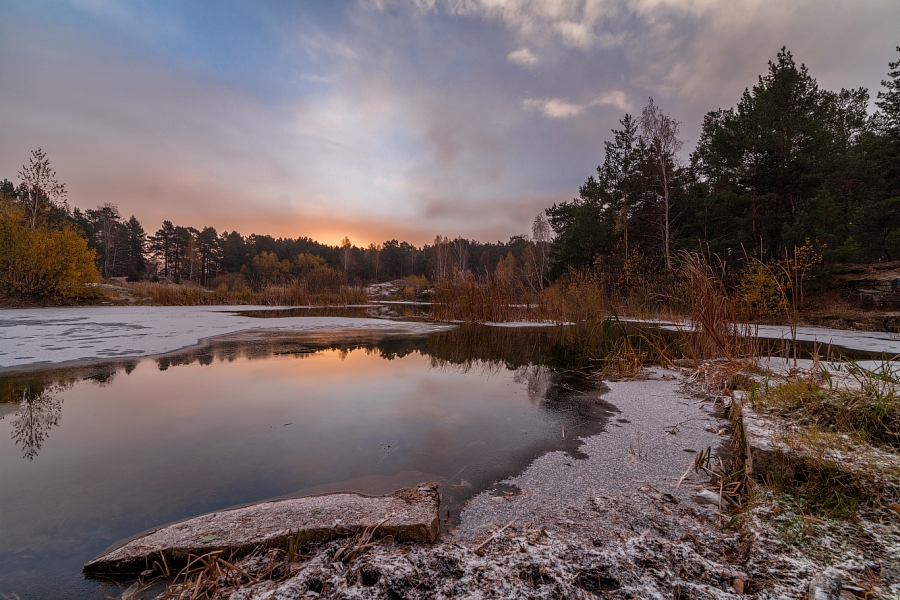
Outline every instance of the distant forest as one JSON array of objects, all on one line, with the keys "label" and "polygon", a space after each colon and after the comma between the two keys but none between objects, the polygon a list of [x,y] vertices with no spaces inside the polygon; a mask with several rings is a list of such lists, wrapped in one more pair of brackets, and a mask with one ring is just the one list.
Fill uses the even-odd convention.
[{"label": "distant forest", "polygon": [[19,219],[32,228],[75,230],[95,253],[96,269],[105,277],[189,279],[205,285],[223,274],[241,274],[249,284],[278,283],[325,268],[354,284],[422,275],[439,282],[458,271],[491,274],[502,261],[539,278],[538,287],[573,268],[604,273],[638,272],[669,276],[679,251],[697,251],[718,256],[728,266],[739,270],[747,260],[776,261],[800,247],[813,248],[827,265],[842,262],[871,262],[900,260],[900,60],[889,63],[888,75],[875,99],[876,113],[868,114],[870,95],[867,89],[822,90],[803,64],[798,66],[784,47],[755,85],[745,90],[735,107],[707,112],[698,143],[685,161],[679,121],[663,111],[651,98],[639,115],[625,114],[605,147],[605,158],[572,200],[555,204],[535,219],[531,232],[494,243],[439,237],[421,248],[397,239],[358,248],[346,238],[341,246],[330,246],[302,236],[295,239],[182,226],[165,220],[156,231],[147,231],[135,216],[126,219],[112,203],[86,210],[70,209],[45,155],[38,149],[16,184],[7,179],[0,182],[1,205],[21,207]]}]

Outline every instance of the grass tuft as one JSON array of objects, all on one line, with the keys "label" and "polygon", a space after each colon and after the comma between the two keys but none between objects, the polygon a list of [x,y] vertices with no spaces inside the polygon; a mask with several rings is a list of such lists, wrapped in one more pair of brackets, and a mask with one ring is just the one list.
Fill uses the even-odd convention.
[{"label": "grass tuft", "polygon": [[818,428],[847,433],[862,442],[900,449],[900,383],[891,365],[886,363],[876,370],[868,370],[851,362],[847,370],[852,378],[848,385],[836,386],[832,377],[794,377],[754,397],[754,403],[792,420],[808,428]]}]

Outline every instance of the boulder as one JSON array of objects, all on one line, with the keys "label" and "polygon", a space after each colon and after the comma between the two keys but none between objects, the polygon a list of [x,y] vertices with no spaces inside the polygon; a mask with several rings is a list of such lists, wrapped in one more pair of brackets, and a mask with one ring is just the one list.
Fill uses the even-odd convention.
[{"label": "boulder", "polygon": [[841,597],[842,584],[841,586],[841,573],[834,568],[830,567],[814,576],[810,582],[808,590],[808,596],[809,600],[839,600]]},{"label": "boulder", "polygon": [[771,476],[781,476],[783,467],[783,456],[791,451],[784,444],[779,441],[779,435],[784,429],[784,425],[774,418],[754,411],[747,402],[742,402],[741,407],[741,415],[744,439],[746,445],[745,468],[747,474],[760,477]]},{"label": "boulder", "polygon": [[344,492],[270,501],[208,514],[157,529],[127,542],[84,565],[83,572],[87,575],[136,575],[148,569],[173,572],[186,564],[190,555],[198,556],[218,551],[225,560],[236,560],[259,548],[287,547],[290,540],[294,547],[374,530],[374,537],[391,537],[398,541],[433,543],[439,534],[439,496],[436,484],[427,483],[386,496],[373,496]]}]

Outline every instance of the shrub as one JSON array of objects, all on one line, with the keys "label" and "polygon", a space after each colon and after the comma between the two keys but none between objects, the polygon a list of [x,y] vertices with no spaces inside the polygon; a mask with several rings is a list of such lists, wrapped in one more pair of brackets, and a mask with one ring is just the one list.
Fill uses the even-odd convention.
[{"label": "shrub", "polygon": [[88,247],[86,241],[70,228],[52,229],[46,227],[28,228],[24,211],[8,202],[3,202],[0,206],[0,296],[13,297],[41,296],[58,297],[75,297],[87,294],[87,285],[100,280],[94,263],[96,253]]}]

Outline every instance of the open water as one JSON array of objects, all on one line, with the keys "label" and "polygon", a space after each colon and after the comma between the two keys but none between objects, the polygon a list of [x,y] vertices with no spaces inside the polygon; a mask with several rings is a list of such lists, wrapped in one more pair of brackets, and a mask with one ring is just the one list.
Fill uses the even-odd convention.
[{"label": "open water", "polygon": [[599,382],[568,370],[572,353],[555,328],[503,328],[465,327],[419,337],[391,337],[378,333],[303,336],[276,334],[219,342],[197,349],[159,358],[0,374],[0,595],[22,599],[121,597],[120,584],[83,579],[81,565],[123,539],[159,525],[228,507],[276,497],[345,490],[378,495],[429,480],[441,483],[443,526],[451,527],[465,499],[520,471],[544,451],[562,449],[578,457],[578,437],[601,432],[613,409],[600,398]]}]

